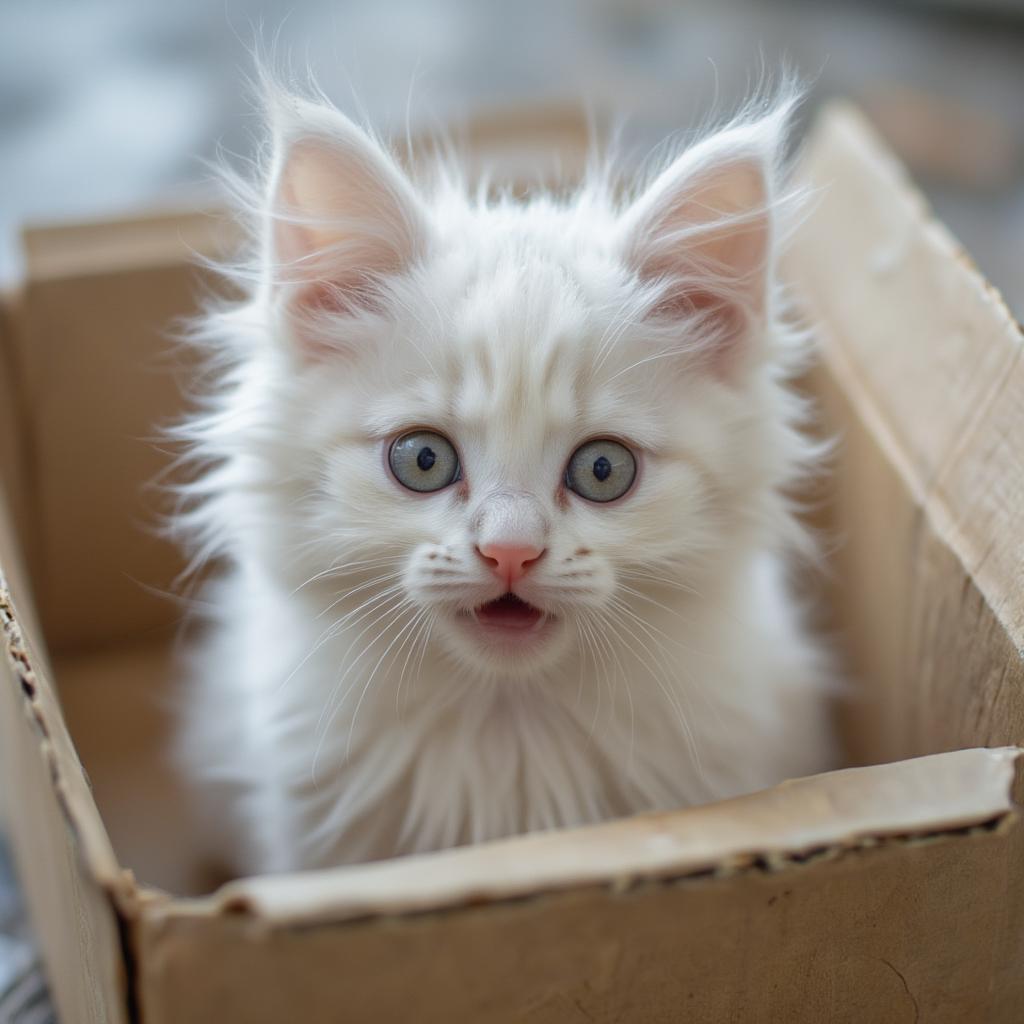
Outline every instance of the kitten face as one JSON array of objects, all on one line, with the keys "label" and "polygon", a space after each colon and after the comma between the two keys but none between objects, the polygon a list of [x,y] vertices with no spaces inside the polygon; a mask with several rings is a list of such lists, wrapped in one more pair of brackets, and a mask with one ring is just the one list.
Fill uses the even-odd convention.
[{"label": "kitten face", "polygon": [[[559,264],[540,238],[532,261],[481,269],[481,253],[444,270],[428,267],[390,306],[383,342],[316,368],[320,391],[303,399],[307,407],[331,410],[306,456],[327,452],[307,515],[310,535],[345,538],[339,551],[322,542],[309,575],[347,560],[380,560],[373,570],[340,581],[370,600],[387,581],[430,628],[432,637],[462,666],[486,675],[536,677],[582,647],[602,653],[610,623],[638,601],[657,601],[657,590],[696,583],[698,559],[723,543],[731,520],[721,504],[735,483],[713,469],[718,461],[730,466],[728,431],[709,415],[708,392],[730,399],[726,388],[693,387],[656,357],[666,343],[644,325],[623,324],[621,308],[630,288],[628,269],[609,258],[600,295],[587,296],[574,282],[576,268],[564,253]],[[433,319],[395,312],[434,307]],[[614,350],[604,344],[617,331]]]}]

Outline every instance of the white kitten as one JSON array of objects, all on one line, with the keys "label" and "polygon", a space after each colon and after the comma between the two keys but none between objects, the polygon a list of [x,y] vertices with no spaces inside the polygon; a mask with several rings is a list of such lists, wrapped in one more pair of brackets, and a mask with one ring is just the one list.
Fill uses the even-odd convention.
[{"label": "white kitten", "polygon": [[814,454],[795,426],[801,405],[783,386],[802,354],[801,337],[782,323],[775,265],[782,222],[794,195],[780,191],[780,157],[791,101],[749,113],[685,151],[627,199],[596,174],[568,199],[471,198],[448,170],[415,187],[382,146],[332,108],[277,94],[271,102],[272,157],[261,195],[258,267],[243,283],[245,300],[210,317],[203,332],[227,366],[207,410],[184,429],[207,469],[186,491],[192,505],[183,518],[200,561],[220,554],[229,568],[206,594],[218,613],[196,662],[182,749],[186,764],[217,809],[239,869],[279,871],[376,858],[719,799],[821,769],[833,760],[824,702],[827,672],[786,588],[780,556],[806,542],[782,492]]}]

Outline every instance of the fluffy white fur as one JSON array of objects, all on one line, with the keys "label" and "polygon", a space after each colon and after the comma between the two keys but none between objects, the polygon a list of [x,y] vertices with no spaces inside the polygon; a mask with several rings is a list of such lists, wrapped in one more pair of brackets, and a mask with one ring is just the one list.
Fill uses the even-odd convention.
[{"label": "fluffy white fur", "polygon": [[[784,384],[802,358],[804,339],[783,321],[774,264],[795,197],[784,188],[780,157],[792,101],[759,104],[669,161],[626,195],[598,172],[568,197],[537,196],[525,202],[467,190],[448,165],[414,184],[379,143],[326,104],[275,93],[270,101],[271,157],[259,183],[257,260],[251,273],[235,273],[245,298],[210,315],[198,334],[219,354],[218,386],[184,431],[203,467],[180,518],[199,564],[216,555],[227,568],[208,589],[209,636],[194,656],[181,755],[214,812],[236,870],[281,871],[378,858],[718,799],[827,767],[833,756],[824,706],[828,672],[787,588],[782,558],[807,543],[783,494],[815,453],[797,427],[802,408]],[[506,591],[476,550],[483,536],[545,548],[517,592],[553,617],[548,642],[501,650],[475,635],[466,613]],[[591,504],[564,488],[565,464],[579,443],[597,437],[622,438],[638,453],[640,475],[631,493],[608,505]],[[463,480],[429,496],[403,490],[387,469],[388,442],[413,426],[442,431],[460,450]]]}]

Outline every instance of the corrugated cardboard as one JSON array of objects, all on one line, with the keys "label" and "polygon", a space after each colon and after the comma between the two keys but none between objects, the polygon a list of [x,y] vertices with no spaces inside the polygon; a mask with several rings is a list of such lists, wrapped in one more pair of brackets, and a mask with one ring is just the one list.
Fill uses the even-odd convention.
[{"label": "corrugated cardboard", "polygon": [[[854,759],[875,765],[816,777],[707,807],[309,875],[236,880],[209,896],[176,897],[198,886],[174,781],[159,753],[168,726],[158,697],[175,683],[170,644],[178,609],[161,595],[180,563],[177,553],[151,536],[154,496],[145,486],[168,462],[148,437],[182,403],[165,340],[169,322],[193,310],[200,277],[189,256],[218,246],[215,217],[168,217],[29,235],[29,283],[1,317],[0,448],[4,502],[0,536],[0,613],[7,655],[0,664],[0,739],[17,855],[63,1022],[396,1021],[1017,1021],[1024,1005],[1024,850],[1011,798],[1016,750],[1024,735],[1021,701],[1024,600],[1016,587],[1024,530],[1014,515],[1024,496],[1024,465],[1013,442],[1024,426],[1021,333],[854,113],[837,108],[819,123],[803,171],[823,192],[788,261],[794,289],[823,326],[825,358],[811,380],[829,430],[841,435],[827,510],[835,563],[829,595],[832,619],[855,672],[846,731]],[[510,122],[496,136],[510,139],[522,126]]]}]

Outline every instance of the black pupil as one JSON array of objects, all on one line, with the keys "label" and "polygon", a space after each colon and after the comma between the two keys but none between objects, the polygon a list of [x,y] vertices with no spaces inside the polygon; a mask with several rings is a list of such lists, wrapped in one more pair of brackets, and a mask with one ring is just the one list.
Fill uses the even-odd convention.
[{"label": "black pupil", "polygon": [[595,460],[592,467],[594,475],[598,481],[603,482],[610,476],[613,468],[609,459],[602,455]]},{"label": "black pupil", "polygon": [[423,447],[419,452],[417,456],[417,465],[419,469],[425,472],[429,471],[434,465],[436,461],[436,453],[429,447]]}]

